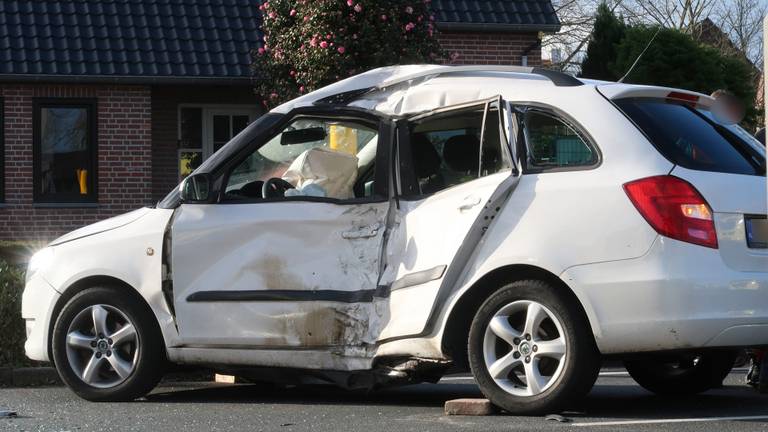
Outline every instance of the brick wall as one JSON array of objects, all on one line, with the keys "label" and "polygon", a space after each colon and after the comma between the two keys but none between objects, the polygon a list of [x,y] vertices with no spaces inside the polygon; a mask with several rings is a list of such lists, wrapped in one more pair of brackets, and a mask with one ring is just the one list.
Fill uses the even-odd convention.
[{"label": "brick wall", "polygon": [[[48,240],[74,229],[151,203],[151,168],[150,89],[144,86],[11,84],[0,84],[0,95],[4,102],[5,169],[5,203],[0,205],[0,239],[37,239]],[[33,205],[32,107],[33,97],[55,98],[95,98],[97,102],[98,205],[91,208],[40,208]]]},{"label": "brick wall", "polygon": [[528,66],[541,66],[541,50],[539,42],[538,33],[485,33],[451,32],[445,31],[439,34],[439,40],[445,50],[450,54],[457,53],[458,57],[451,63],[455,64],[522,65],[522,53],[528,50]]},{"label": "brick wall", "polygon": [[178,184],[178,104],[244,104],[254,106],[259,106],[259,99],[255,96],[251,87],[208,87],[196,86],[192,88],[183,86],[169,86],[165,87],[152,87],[152,195],[154,200],[160,200]]}]

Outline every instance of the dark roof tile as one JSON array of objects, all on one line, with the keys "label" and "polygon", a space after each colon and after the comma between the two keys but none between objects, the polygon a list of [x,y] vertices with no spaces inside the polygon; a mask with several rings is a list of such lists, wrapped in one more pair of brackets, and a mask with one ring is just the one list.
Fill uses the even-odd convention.
[{"label": "dark roof tile", "polygon": [[484,26],[502,26],[517,27],[535,30],[553,31],[559,28],[560,23],[550,0],[431,0],[431,6],[438,24],[446,28],[455,27],[466,27],[473,26],[481,29]]},{"label": "dark roof tile", "polygon": [[[0,0],[0,74],[89,75],[119,75],[148,77],[241,78],[250,77],[250,51],[261,44],[259,0],[100,0],[78,1],[43,0]],[[431,5],[439,24],[480,26],[516,26],[537,30],[550,30],[560,25],[549,0],[432,0]]]},{"label": "dark roof tile", "polygon": [[258,0],[100,0],[78,1],[42,0],[1,0],[0,5],[0,74],[91,75],[117,75],[150,77],[177,76],[181,77],[242,78],[251,76],[249,50],[260,45]]}]

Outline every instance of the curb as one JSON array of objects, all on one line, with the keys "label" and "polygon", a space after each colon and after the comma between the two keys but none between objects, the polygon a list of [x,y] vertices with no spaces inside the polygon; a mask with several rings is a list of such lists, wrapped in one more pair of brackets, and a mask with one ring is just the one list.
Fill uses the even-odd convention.
[{"label": "curb", "polygon": [[0,368],[0,386],[5,387],[22,387],[45,386],[56,386],[63,385],[56,370],[52,367],[27,367],[25,368]]}]

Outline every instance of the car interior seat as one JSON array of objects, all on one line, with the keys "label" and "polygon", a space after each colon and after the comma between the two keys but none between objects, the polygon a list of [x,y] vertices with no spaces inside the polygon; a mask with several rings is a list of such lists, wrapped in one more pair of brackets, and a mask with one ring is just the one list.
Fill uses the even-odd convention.
[{"label": "car interior seat", "polygon": [[[443,149],[443,159],[448,167],[453,171],[457,173],[459,177],[458,181],[451,183],[454,184],[464,181],[462,178],[467,176],[478,177],[479,162],[480,142],[477,136],[473,134],[464,134],[450,137],[445,143]],[[497,172],[500,169],[502,160],[498,146],[487,145],[483,147],[482,161],[483,175]]]},{"label": "car interior seat", "polygon": [[411,149],[415,174],[422,194],[429,194],[441,190],[446,186],[440,170],[442,159],[432,143],[425,134],[415,134],[411,136]]}]

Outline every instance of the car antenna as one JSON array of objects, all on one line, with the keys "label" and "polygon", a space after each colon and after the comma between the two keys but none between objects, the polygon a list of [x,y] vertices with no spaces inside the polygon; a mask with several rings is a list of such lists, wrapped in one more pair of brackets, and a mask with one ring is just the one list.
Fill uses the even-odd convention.
[{"label": "car antenna", "polygon": [[656,31],[643,50],[638,56],[633,63],[629,69],[617,82],[622,84],[624,81],[634,69],[636,65],[652,44],[657,36],[661,30],[662,26],[659,26]]}]

